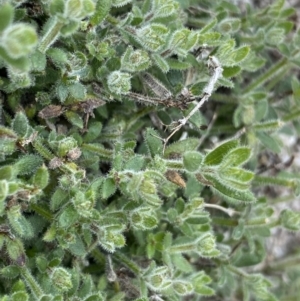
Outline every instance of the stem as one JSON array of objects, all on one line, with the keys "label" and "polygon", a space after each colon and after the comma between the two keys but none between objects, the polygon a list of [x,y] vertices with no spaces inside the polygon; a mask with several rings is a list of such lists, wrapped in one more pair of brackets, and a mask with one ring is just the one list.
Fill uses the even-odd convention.
[{"label": "stem", "polygon": [[[279,61],[263,74],[260,76],[247,87],[246,88],[244,91],[245,94],[261,86],[266,82],[272,77],[273,77],[277,74],[286,72],[288,70],[285,70],[285,69],[289,63],[289,61],[288,59],[283,57],[283,58],[279,60]],[[295,57],[299,52],[300,50],[296,50],[291,56],[291,58]]]},{"label": "stem", "polygon": [[139,120],[145,115],[146,115],[154,111],[155,111],[153,107],[145,107],[139,111],[130,119],[128,121],[126,125],[126,130],[128,130]]},{"label": "stem", "polygon": [[126,266],[133,272],[137,275],[140,275],[140,267],[134,262],[128,258],[128,257],[117,251],[114,254],[113,252],[113,257]]},{"label": "stem", "polygon": [[37,138],[36,140],[32,142],[32,144],[35,149],[41,156],[50,161],[51,160],[55,157],[54,156],[49,149],[46,148],[43,144],[40,138]]},{"label": "stem", "polygon": [[289,66],[285,66],[287,67],[283,68],[279,74],[267,84],[266,89],[267,91],[271,91],[278,83],[279,82],[286,77],[286,73],[290,71],[290,70]]},{"label": "stem", "polygon": [[223,69],[220,64],[219,60],[214,56],[210,56],[208,62],[209,66],[213,69],[213,74],[210,79],[203,91],[204,92],[204,96],[202,98],[190,112],[187,116],[181,119],[180,119],[176,122],[177,124],[170,135],[165,139],[164,140],[164,144],[163,153],[164,153],[166,145],[170,138],[185,125],[188,121],[203,105],[211,96],[218,80],[222,75]]},{"label": "stem", "polygon": [[300,254],[296,254],[298,255],[291,256],[287,258],[282,259],[271,263],[271,264],[267,267],[273,270],[280,270],[285,269],[288,267],[294,267],[300,264]]},{"label": "stem", "polygon": [[36,204],[31,204],[30,207],[32,209],[41,216],[45,218],[49,221],[53,220],[53,214],[49,211],[45,209],[46,208],[40,206]]},{"label": "stem", "polygon": [[112,155],[113,152],[111,150],[107,149],[106,150],[103,146],[90,144],[82,144],[81,148],[84,150],[85,150],[98,154],[100,157],[108,159],[111,159]]},{"label": "stem", "polygon": [[286,122],[292,121],[300,117],[300,110],[298,109],[297,111],[296,107],[293,111],[292,109],[291,112],[287,114],[285,116],[284,115],[282,119],[285,123]]},{"label": "stem", "polygon": [[212,223],[217,225],[226,226],[234,227],[238,225],[238,221],[236,220],[226,218],[214,217],[212,219]]},{"label": "stem", "polygon": [[226,95],[223,93],[217,93],[217,92],[213,94],[212,99],[212,100],[220,102],[225,103],[237,104],[239,101],[236,96],[232,95],[228,94],[230,95]]},{"label": "stem", "polygon": [[44,293],[39,285],[26,267],[25,267],[21,269],[21,272],[22,276],[30,289],[32,293],[37,300],[39,300]]},{"label": "stem", "polygon": [[242,270],[235,267],[231,265],[229,265],[228,264],[227,269],[236,274],[239,276],[246,277],[248,277],[248,274],[242,271]]},{"label": "stem", "polygon": [[224,133],[229,134],[236,133],[236,129],[237,130],[233,125],[216,125],[211,129],[210,133],[211,135],[216,134],[221,134],[219,133],[226,134]]},{"label": "stem", "polygon": [[292,179],[286,179],[274,177],[263,176],[255,175],[253,181],[251,182],[255,185],[277,185],[292,188],[294,188],[295,184],[294,180]]},{"label": "stem", "polygon": [[165,160],[166,166],[168,168],[178,170],[183,170],[184,168],[183,162],[179,160]]},{"label": "stem", "polygon": [[203,207],[208,208],[212,208],[220,210],[226,213],[230,216],[233,216],[234,214],[238,214],[240,213],[230,208],[225,208],[221,206],[214,204],[205,204],[205,206]]},{"label": "stem", "polygon": [[119,24],[119,20],[116,18],[115,18],[109,14],[105,17],[105,21],[106,21],[113,25],[117,25]]},{"label": "stem", "polygon": [[259,226],[276,226],[280,224],[280,223],[279,219],[276,219],[270,220],[267,218],[255,218],[257,219],[252,219],[247,221],[245,225],[245,226],[250,228],[254,226],[254,227]]},{"label": "stem", "polygon": [[53,26],[51,27],[43,37],[38,48],[39,51],[43,53],[45,53],[48,48],[51,44],[55,42],[55,41],[58,37],[60,33],[60,31],[64,24],[61,20],[60,22],[57,18],[55,18]]},{"label": "stem", "polygon": [[106,261],[105,259],[105,255],[104,257],[103,253],[100,252],[98,248],[94,248],[91,252],[91,254],[96,261],[98,263],[103,266],[104,266]]},{"label": "stem", "polygon": [[198,144],[198,148],[200,148],[200,147],[208,136],[209,136],[212,128],[217,118],[217,114],[215,112],[210,122],[206,131],[205,130],[205,134],[202,135],[200,139]]},{"label": "stem", "polygon": [[96,240],[89,245],[87,249],[87,254],[93,253],[91,252],[95,249],[96,249],[99,244],[98,238],[97,240]]},{"label": "stem", "polygon": [[288,62],[287,58],[283,58],[280,60],[274,65],[266,72],[257,78],[258,79],[254,81],[244,90],[244,94],[248,93],[258,87],[261,86],[273,76],[277,73],[281,71],[281,68],[285,67]]}]

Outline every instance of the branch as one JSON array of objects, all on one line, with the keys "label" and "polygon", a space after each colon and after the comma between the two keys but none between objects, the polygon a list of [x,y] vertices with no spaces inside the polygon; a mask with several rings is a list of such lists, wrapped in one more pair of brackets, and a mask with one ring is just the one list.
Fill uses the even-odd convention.
[{"label": "branch", "polygon": [[213,68],[213,74],[210,79],[207,85],[204,89],[204,95],[200,101],[192,110],[187,116],[177,121],[178,125],[174,128],[171,134],[165,139],[164,140],[164,147],[163,152],[164,152],[166,144],[172,136],[184,126],[187,122],[203,105],[211,96],[218,80],[222,75],[223,69],[220,64],[219,60],[215,57],[214,56],[210,56],[209,58],[208,65],[212,70]]}]

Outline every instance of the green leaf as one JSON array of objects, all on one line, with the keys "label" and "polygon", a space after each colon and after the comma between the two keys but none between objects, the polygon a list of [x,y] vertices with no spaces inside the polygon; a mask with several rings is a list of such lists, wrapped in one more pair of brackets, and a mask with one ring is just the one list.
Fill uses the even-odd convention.
[{"label": "green leaf", "polygon": [[221,163],[222,168],[231,167],[235,167],[246,163],[249,159],[251,155],[251,149],[248,147],[239,147],[229,151],[223,158],[222,162]]},{"label": "green leaf", "polygon": [[242,65],[242,69],[250,72],[254,72],[261,68],[265,65],[266,61],[264,58],[254,55],[256,54],[252,51],[250,51],[250,52],[246,58],[244,60]]},{"label": "green leaf", "polygon": [[65,102],[66,98],[68,97],[69,91],[67,86],[63,84],[59,84],[56,88],[56,93],[59,99],[62,103]]},{"label": "green leaf", "polygon": [[112,151],[103,147],[103,145],[96,143],[91,143],[89,144],[84,144],[82,145],[82,149],[96,154],[102,158],[107,159],[111,159],[112,155]]},{"label": "green leaf", "polygon": [[183,61],[179,61],[176,59],[172,58],[168,58],[164,60],[167,62],[167,63],[170,69],[177,70],[185,70],[189,68],[190,68],[191,64],[189,62]]},{"label": "green leaf", "polygon": [[68,111],[64,113],[65,116],[70,123],[75,126],[81,129],[83,129],[84,123],[83,125],[83,121],[80,115],[72,111]]},{"label": "green leaf", "polygon": [[222,75],[226,78],[231,78],[239,74],[241,71],[242,70],[240,66],[227,66],[229,67],[225,67],[224,66]]},{"label": "green leaf", "polygon": [[18,266],[14,265],[8,265],[0,270],[0,275],[5,278],[12,279],[18,277],[20,273],[20,268]]},{"label": "green leaf", "polygon": [[292,77],[291,83],[293,92],[293,97],[295,102],[299,107],[300,105],[300,84],[299,80],[295,77]]},{"label": "green leaf", "polygon": [[48,267],[48,260],[43,256],[38,256],[35,261],[36,263],[36,265],[39,271],[42,273],[46,272],[46,271]]},{"label": "green leaf", "polygon": [[265,118],[268,112],[269,106],[267,99],[262,99],[264,100],[260,100],[259,102],[255,104],[255,121],[258,122]]},{"label": "green leaf", "polygon": [[30,62],[28,57],[14,58],[10,57],[6,50],[2,47],[0,47],[0,56],[6,63],[7,64],[15,68],[20,71],[24,72],[28,72],[30,67]]},{"label": "green leaf", "polygon": [[217,147],[206,155],[203,163],[206,165],[219,165],[223,160],[226,155],[233,149],[237,147],[239,143],[238,140],[230,140],[226,142]]},{"label": "green leaf", "polygon": [[112,5],[116,7],[121,7],[131,2],[133,0],[112,0]]},{"label": "green leaf", "polygon": [[68,155],[72,150],[76,149],[77,145],[77,141],[72,137],[67,137],[62,139],[58,142],[57,149],[57,155],[60,157],[64,157]]},{"label": "green leaf", "polygon": [[65,1],[63,0],[51,0],[49,7],[50,13],[52,16],[59,15],[60,15],[64,14],[65,8]]},{"label": "green leaf", "polygon": [[262,144],[270,150],[276,153],[280,153],[281,149],[281,145],[279,144],[278,140],[277,140],[270,135],[268,135],[262,132],[256,132],[255,134],[259,140],[260,140]]},{"label": "green leaf", "polygon": [[211,29],[217,25],[218,21],[216,18],[214,19],[208,23],[202,28],[201,27],[200,33],[203,34],[207,32]]},{"label": "green leaf", "polygon": [[163,144],[159,134],[153,129],[149,128],[147,128],[144,138],[145,138],[145,142],[147,146],[148,150],[152,157],[153,157],[156,155],[161,155],[163,150]]},{"label": "green leaf", "polygon": [[152,52],[157,52],[159,51],[165,46],[166,42],[166,36],[169,31],[167,27],[162,24],[160,24],[152,23],[152,24],[144,26],[143,28],[137,30],[137,37],[138,35],[140,41],[146,50],[148,50]]},{"label": "green leaf", "polygon": [[229,58],[233,60],[233,64],[238,64],[242,62],[248,55],[250,51],[250,47],[248,46],[243,46],[237,49],[238,50],[233,51],[229,57]]},{"label": "green leaf", "polygon": [[129,170],[138,171],[142,170],[143,167],[145,163],[145,158],[142,156],[135,156],[127,161],[124,166],[124,170]]},{"label": "green leaf", "polygon": [[72,287],[71,274],[65,269],[61,267],[59,267],[53,269],[51,274],[50,277],[51,280],[53,285],[60,291],[62,292],[70,290]]},{"label": "green leaf", "polygon": [[17,194],[17,192],[21,186],[21,183],[15,182],[9,182],[8,193],[10,195],[14,195],[16,192]]},{"label": "green leaf", "polygon": [[46,53],[47,55],[56,66],[60,68],[64,68],[68,61],[68,57],[66,52],[62,49],[53,47],[52,49],[52,47],[48,49]]},{"label": "green leaf", "polygon": [[97,1],[95,12],[91,18],[90,19],[91,24],[94,26],[96,26],[100,24],[105,19],[109,12],[112,4],[112,0],[100,0],[102,1]]},{"label": "green leaf", "polygon": [[33,173],[37,170],[38,167],[42,165],[43,161],[41,157],[37,155],[29,154],[30,155],[25,155],[20,158],[15,164],[15,166],[17,169],[19,175],[21,175]]},{"label": "green leaf", "polygon": [[8,188],[9,190],[8,182],[5,180],[1,180],[0,183],[0,216],[2,216],[3,211],[4,213],[5,205],[6,205],[5,202],[4,202],[7,196],[9,191]]},{"label": "green leaf", "polygon": [[240,19],[236,18],[227,18],[223,20],[222,20],[218,25],[220,31],[224,34],[230,34],[234,33],[238,31],[241,25],[241,23]]},{"label": "green leaf", "polygon": [[18,23],[10,26],[5,30],[5,38],[3,38],[2,45],[6,51],[8,56],[14,59],[18,59],[27,55],[32,52],[38,41],[38,37],[36,32],[34,28],[30,25],[23,23]]},{"label": "green leaf", "polygon": [[204,45],[202,44],[209,46],[214,46],[218,43],[221,36],[221,34],[217,32],[209,32],[207,33],[203,33],[199,34],[198,39],[198,43]]},{"label": "green leaf", "polygon": [[280,17],[284,19],[285,19],[291,16],[296,14],[297,12],[295,8],[291,7],[286,7],[288,8],[283,9],[280,14]]},{"label": "green leaf", "polygon": [[7,136],[7,138],[16,139],[17,137],[16,133],[12,130],[9,128],[5,127],[1,125],[0,126],[0,137],[1,139],[5,139]]},{"label": "green leaf", "polygon": [[14,239],[16,240],[8,240],[6,241],[6,245],[7,253],[10,259],[15,262],[18,266],[24,266],[25,264],[26,255],[24,250],[24,246],[23,245],[19,239]]},{"label": "green leaf", "polygon": [[56,237],[57,233],[56,233],[57,231],[56,230],[57,228],[53,223],[47,230],[43,236],[43,241],[48,242],[53,242]]},{"label": "green leaf", "polygon": [[88,128],[88,132],[84,135],[83,140],[88,143],[94,141],[100,134],[102,130],[102,123],[97,121],[92,121],[91,123],[90,121]]},{"label": "green leaf", "polygon": [[230,79],[224,77],[220,77],[222,78],[219,78],[218,83],[219,85],[230,89],[234,88],[234,84],[233,83]]},{"label": "green leaf", "polygon": [[85,99],[86,95],[86,89],[84,85],[79,82],[75,82],[68,86],[69,91],[70,95],[76,99],[77,100],[81,100]]},{"label": "green leaf", "polygon": [[300,229],[300,213],[289,209],[284,209],[280,214],[280,224],[285,228],[292,231],[299,231]]},{"label": "green leaf", "polygon": [[207,286],[203,286],[205,285],[201,286],[196,286],[196,288],[194,288],[194,291],[198,294],[206,296],[211,296],[215,295],[215,291],[211,288]]},{"label": "green leaf", "polygon": [[7,3],[0,5],[0,32],[2,32],[4,30],[12,23],[14,15],[14,10],[12,6],[8,3]]},{"label": "green leaf", "polygon": [[15,139],[0,138],[0,155],[11,154],[16,150],[16,143]]},{"label": "green leaf", "polygon": [[11,180],[13,177],[13,167],[9,165],[8,166],[4,166],[0,168],[0,180]]},{"label": "green leaf", "polygon": [[187,151],[189,152],[185,152],[183,156],[183,163],[185,168],[190,172],[194,172],[198,171],[203,160],[203,156],[198,152],[194,151]]},{"label": "green leaf", "polygon": [[[232,175],[226,170],[226,172],[221,172],[220,171],[219,176],[225,186],[226,185],[227,187],[231,187],[232,190],[247,191],[249,190],[249,183],[241,181],[236,177]],[[253,173],[252,176],[253,178]]]},{"label": "green leaf", "polygon": [[43,157],[48,160],[50,160],[54,158],[54,156],[49,150],[49,149],[44,146],[40,138],[38,138],[34,140],[33,145],[36,151]]},{"label": "green leaf", "polygon": [[71,226],[78,221],[79,217],[79,215],[76,210],[73,206],[70,205],[62,209],[62,213],[60,214],[58,218],[58,222],[59,226],[63,228],[67,228]]},{"label": "green leaf", "polygon": [[49,172],[46,166],[44,165],[37,170],[33,178],[33,184],[38,188],[42,190],[48,185],[49,181]]},{"label": "green leaf", "polygon": [[234,203],[238,202],[249,203],[256,202],[256,199],[254,195],[249,191],[234,189],[229,185],[228,186],[222,181],[216,177],[211,175],[205,174],[204,176],[208,181],[212,183],[211,188],[222,196],[225,198],[223,199],[230,201]]},{"label": "green leaf", "polygon": [[37,71],[41,72],[45,70],[46,64],[47,63],[46,56],[45,54],[40,52],[37,50],[30,56],[31,64],[31,70]]},{"label": "green leaf", "polygon": [[154,210],[148,207],[140,207],[131,212],[130,217],[130,221],[133,228],[137,230],[149,230],[155,228],[158,224],[158,220]]},{"label": "green leaf", "polygon": [[175,267],[182,272],[187,273],[192,273],[193,271],[193,267],[192,265],[183,255],[179,254],[174,254],[176,255],[172,255],[172,261]]},{"label": "green leaf", "polygon": [[16,233],[22,237],[27,238],[32,238],[33,234],[33,230],[32,226],[28,220],[22,215],[20,205],[18,205],[11,207],[7,212],[7,216],[10,224],[13,229]]},{"label": "green leaf", "polygon": [[156,66],[158,66],[160,70],[164,73],[167,73],[168,72],[170,68],[167,60],[164,59],[161,55],[154,53],[155,54],[151,54],[153,55],[151,56]]},{"label": "green leaf", "polygon": [[243,236],[245,231],[245,224],[244,226],[245,222],[242,220],[240,220],[238,225],[233,229],[232,235],[232,239],[236,240],[240,240]]},{"label": "green leaf", "polygon": [[165,151],[164,156],[166,158],[171,158],[174,156],[180,157],[187,151],[192,151],[196,150],[199,144],[199,140],[196,138],[187,138],[187,139],[170,144],[172,145],[167,146]]},{"label": "green leaf", "polygon": [[123,69],[124,69],[131,72],[142,71],[148,68],[151,64],[151,62],[148,54],[147,51],[139,49],[134,51],[132,47],[127,47],[127,48],[121,59],[122,70]]},{"label": "green leaf", "polygon": [[[97,293],[95,293],[90,295],[83,300],[84,301],[105,301],[105,300],[101,293],[99,292]],[[142,299],[141,301],[143,301]],[[145,299],[144,301],[146,301]]]},{"label": "green leaf", "polygon": [[18,292],[16,292],[12,294],[11,299],[11,301],[27,301],[29,300],[29,296],[26,292],[22,291]]},{"label": "green leaf", "polygon": [[[187,28],[181,28],[183,29],[176,30],[173,34],[169,42],[169,47],[171,50],[173,52],[179,56],[181,56],[185,57],[187,54],[187,50],[189,50],[190,49],[186,49],[190,32]],[[197,37],[195,34],[195,38],[194,40],[195,42],[197,41]]]},{"label": "green leaf", "polygon": [[79,21],[88,16],[94,13],[95,7],[95,3],[91,0],[68,0],[65,5],[65,15],[66,15],[74,20]]},{"label": "green leaf", "polygon": [[284,122],[278,119],[274,119],[276,120],[269,120],[262,122],[253,124],[252,127],[253,130],[257,132],[258,131],[262,131],[266,132],[271,131],[275,131],[277,130],[284,125]]},{"label": "green leaf", "polygon": [[103,183],[101,191],[101,196],[103,199],[107,199],[109,197],[114,194],[117,188],[115,181],[113,178],[106,178]]},{"label": "green leaf", "polygon": [[250,171],[245,170],[237,167],[230,167],[223,170],[223,168],[221,171],[222,177],[224,180],[229,179],[238,181],[238,182],[247,184],[248,183],[253,179],[254,175],[254,173]]},{"label": "green leaf", "polygon": [[21,137],[25,137],[29,128],[29,124],[28,120],[26,116],[23,112],[18,112],[15,116],[15,117],[12,122],[12,129]]},{"label": "green leaf", "polygon": [[131,89],[131,85],[130,78],[131,80],[131,75],[127,73],[118,71],[112,71],[114,72],[110,73],[107,79],[107,83],[110,91],[119,95],[123,94],[127,94],[130,90]]},{"label": "green leaf", "polygon": [[193,291],[193,285],[189,282],[181,280],[178,280],[173,282],[172,286],[176,294],[178,294],[180,296],[185,296],[191,294]]},{"label": "green leaf", "polygon": [[74,198],[72,200],[73,203],[75,208],[80,215],[87,218],[91,217],[93,213],[93,205],[94,205],[93,201],[89,198],[81,191],[77,191]]},{"label": "green leaf", "polygon": [[152,10],[154,13],[154,18],[163,18],[168,17],[176,13],[179,7],[179,5],[178,3],[174,1],[154,0],[152,2]]},{"label": "green leaf", "polygon": [[276,45],[282,43],[283,40],[285,36],[285,32],[284,29],[276,27],[272,27],[266,34],[265,36],[266,42],[272,45]]},{"label": "green leaf", "polygon": [[209,285],[212,281],[211,278],[207,275],[206,275],[204,271],[201,271],[193,277],[192,283],[194,287],[194,291],[198,294],[206,296],[211,296],[215,294],[214,290],[207,286],[208,283]]}]

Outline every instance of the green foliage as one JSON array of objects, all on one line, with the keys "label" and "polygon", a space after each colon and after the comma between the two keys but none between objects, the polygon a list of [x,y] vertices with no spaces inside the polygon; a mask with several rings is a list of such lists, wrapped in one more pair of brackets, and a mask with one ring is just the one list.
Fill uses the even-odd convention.
[{"label": "green foliage", "polygon": [[[300,274],[299,250],[295,248],[292,254],[284,254],[287,258],[272,260],[265,239],[273,234],[272,228],[278,227],[293,233],[300,230],[300,213],[285,206],[276,207],[276,202],[284,202],[300,192],[299,172],[292,164],[294,155],[286,162],[275,161],[289,153],[282,136],[299,136],[300,98],[299,66],[300,32],[295,29],[295,10],[282,0],[273,1],[267,8],[222,1],[145,0],[81,0],[19,1],[0,1],[0,300],[81,301],[228,300],[297,300]],[[284,189],[283,197],[274,194],[261,187],[266,185]],[[286,286],[285,279],[292,279],[292,285]]]}]

